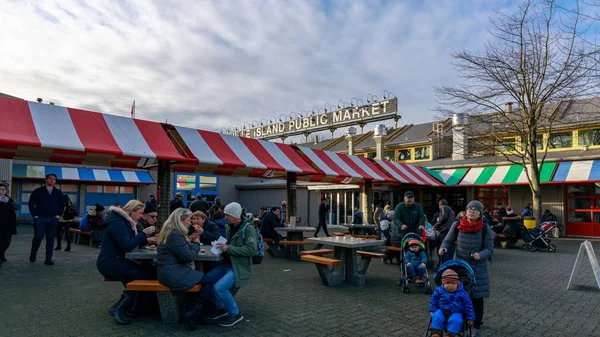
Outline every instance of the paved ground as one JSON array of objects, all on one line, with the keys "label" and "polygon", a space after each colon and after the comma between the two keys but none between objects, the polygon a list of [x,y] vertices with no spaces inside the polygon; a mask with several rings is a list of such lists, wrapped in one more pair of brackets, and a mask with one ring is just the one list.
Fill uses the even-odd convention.
[{"label": "paved ground", "polygon": [[[314,265],[304,262],[297,262],[266,257],[262,265],[257,266],[250,286],[241,290],[235,298],[245,318],[243,322],[229,329],[213,326],[201,327],[197,332],[189,332],[183,324],[167,325],[151,317],[135,319],[131,326],[118,326],[105,310],[120,296],[122,288],[119,284],[105,282],[94,266],[99,249],[76,245],[73,252],[57,252],[55,256],[56,266],[45,266],[42,262],[28,263],[28,253],[32,236],[31,228],[21,226],[7,255],[8,261],[0,270],[0,336],[289,336],[423,336],[429,317],[427,310],[429,296],[418,292],[403,295],[395,283],[398,273],[396,265],[385,265],[375,260],[367,275],[367,285],[363,287],[348,285],[325,287],[321,283]],[[531,253],[520,250],[496,250],[491,268],[492,296],[485,301],[484,336],[600,336],[600,294],[588,264],[583,264],[573,290],[565,290],[580,241],[560,240],[556,253],[540,252]],[[595,242],[597,255],[600,256],[600,242]]]}]

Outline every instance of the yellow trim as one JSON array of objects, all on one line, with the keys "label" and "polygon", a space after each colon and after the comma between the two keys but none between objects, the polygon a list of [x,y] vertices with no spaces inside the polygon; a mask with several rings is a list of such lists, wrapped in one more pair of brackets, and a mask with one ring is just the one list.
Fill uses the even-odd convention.
[{"label": "yellow trim", "polygon": [[[583,148],[583,146],[580,146],[579,143],[579,133],[580,131],[595,130],[600,130],[600,126],[597,126],[595,127],[586,128],[582,129],[574,130],[574,147],[579,148]],[[594,148],[600,148],[600,144],[598,145],[589,145],[590,150],[591,149]]]},{"label": "yellow trim", "polygon": [[[564,130],[566,131],[561,131],[551,132],[554,134],[571,132],[572,144],[572,146],[570,147],[552,148],[548,148],[547,151],[550,152],[565,151],[563,150],[575,149],[575,138],[574,134],[575,134],[577,130]],[[549,144],[550,133],[545,133],[546,137],[547,137],[546,140],[545,145],[548,146]]]}]

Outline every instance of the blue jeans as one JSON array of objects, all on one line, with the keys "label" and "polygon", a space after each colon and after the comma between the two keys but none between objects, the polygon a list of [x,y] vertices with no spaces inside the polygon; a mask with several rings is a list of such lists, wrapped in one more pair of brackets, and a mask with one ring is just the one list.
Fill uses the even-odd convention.
[{"label": "blue jeans", "polygon": [[32,241],[31,255],[35,256],[37,253],[43,239],[46,238],[46,260],[51,260],[53,255],[54,241],[55,236],[59,221],[59,219],[53,216],[41,216],[34,219],[34,237]]},{"label": "blue jeans", "polygon": [[[458,313],[454,313],[450,315],[447,321],[447,331],[453,334],[459,334],[462,327],[463,321],[462,314]],[[432,316],[432,328],[435,330],[443,330],[446,319],[444,314],[442,310],[438,309]]]},{"label": "blue jeans", "polygon": [[212,295],[214,305],[218,309],[226,309],[230,317],[236,317],[240,312],[234,299],[229,289],[235,285],[235,277],[232,265],[226,264],[222,264],[205,274],[201,281],[203,285],[200,296],[203,298],[211,298]]},{"label": "blue jeans", "polygon": [[410,264],[412,265],[406,267],[408,272],[409,276],[413,278],[418,277],[423,277],[425,273],[426,269],[427,268],[423,268],[420,264]]}]

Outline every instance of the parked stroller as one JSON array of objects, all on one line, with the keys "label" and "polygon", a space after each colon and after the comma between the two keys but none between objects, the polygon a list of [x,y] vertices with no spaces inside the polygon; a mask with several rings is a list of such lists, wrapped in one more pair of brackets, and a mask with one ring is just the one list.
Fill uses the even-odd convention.
[{"label": "parked stroller", "polygon": [[[450,269],[455,270],[463,287],[470,295],[475,284],[475,277],[474,272],[468,262],[459,259],[455,259],[446,262],[442,264],[434,276],[434,279],[436,286],[442,286],[442,275],[445,270]],[[467,319],[463,315],[463,325],[459,336],[466,337],[471,337],[472,335],[471,327],[468,326]],[[430,317],[426,332],[425,337],[431,336],[432,328],[432,318]]]},{"label": "parked stroller", "polygon": [[557,221],[547,221],[549,222],[544,222],[539,226],[530,231],[525,228],[522,232],[522,236],[524,241],[523,248],[524,250],[532,252],[536,251],[538,249],[547,249],[548,252],[556,252],[556,246],[550,243],[549,234],[557,225]]},{"label": "parked stroller", "polygon": [[425,273],[422,278],[423,283],[416,283],[414,279],[410,278],[408,272],[404,259],[405,255],[409,249],[409,241],[414,240],[418,240],[421,250],[425,251],[425,245],[422,240],[420,235],[415,233],[408,233],[402,238],[401,247],[400,259],[399,263],[400,277],[397,282],[398,286],[402,286],[402,293],[410,293],[409,283],[415,283],[417,287],[423,287],[425,294],[429,294],[433,293],[429,276],[429,271],[425,268]]}]

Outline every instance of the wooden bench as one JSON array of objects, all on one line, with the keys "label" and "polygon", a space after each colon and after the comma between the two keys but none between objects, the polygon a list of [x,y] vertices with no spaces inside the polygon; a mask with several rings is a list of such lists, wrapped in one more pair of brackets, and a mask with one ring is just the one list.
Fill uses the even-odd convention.
[{"label": "wooden bench", "polygon": [[334,251],[331,249],[317,249],[319,250],[315,250],[301,251],[300,254],[301,256],[308,255],[316,255],[316,256],[328,254],[333,254]]},{"label": "wooden bench", "polygon": [[403,250],[399,247],[393,246],[387,246],[387,250],[390,251],[395,251],[400,252]]},{"label": "wooden bench", "polygon": [[352,235],[352,237],[356,238],[373,239],[377,239],[377,235]]},{"label": "wooden bench", "polygon": [[89,243],[89,247],[93,246],[92,245],[92,232],[90,231],[83,231],[79,229],[70,228],[69,231],[69,233],[73,233],[74,235],[73,242],[78,243],[79,245],[81,236],[83,236],[88,237]]},{"label": "wooden bench", "polygon": [[283,245],[309,245],[313,243],[306,241],[282,240],[278,242],[280,243],[278,244]]},{"label": "wooden bench", "polygon": [[364,258],[377,258],[381,259],[386,257],[386,254],[380,253],[371,252],[363,251],[356,251],[356,255],[357,255]]},{"label": "wooden bench", "polygon": [[271,238],[263,238],[263,242],[268,244],[273,242],[273,239]]},{"label": "wooden bench", "polygon": [[[335,259],[314,255],[302,255],[301,260],[314,263],[322,280],[323,284],[327,286],[331,286],[341,284],[344,280],[344,270],[341,260]],[[330,267],[332,268],[330,271]]]},{"label": "wooden bench", "polygon": [[[185,312],[190,303],[190,295],[184,295],[184,292],[173,292],[167,287],[161,284],[156,280],[135,280],[126,284],[126,289],[132,291],[156,292],[160,309],[162,319],[164,323],[169,323],[174,324],[178,322]],[[201,290],[201,286],[199,284],[185,291],[187,293],[193,292],[197,293]]]},{"label": "wooden bench", "polygon": [[333,232],[332,235],[335,236],[345,236],[345,234],[341,232]]}]

